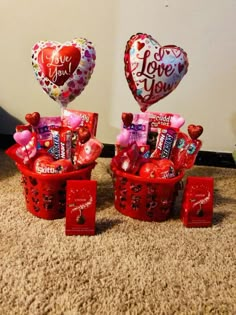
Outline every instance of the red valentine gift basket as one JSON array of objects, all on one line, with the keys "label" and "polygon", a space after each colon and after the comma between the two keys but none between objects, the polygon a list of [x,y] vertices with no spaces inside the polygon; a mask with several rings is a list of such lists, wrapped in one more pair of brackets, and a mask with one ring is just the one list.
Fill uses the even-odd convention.
[{"label": "red valentine gift basket", "polygon": [[142,112],[136,114],[123,112],[121,128],[116,140],[116,152],[110,164],[114,185],[115,208],[123,214],[136,219],[148,221],[163,221],[169,218],[185,171],[193,166],[202,143],[198,138],[204,129],[200,126],[188,125],[188,135],[180,130],[186,120],[178,114],[155,112],[147,112],[148,108],[171,93],[178,85],[188,70],[188,58],[186,52],[180,47],[173,45],[161,46],[152,36],[142,33],[137,33],[128,40],[124,54],[125,74],[129,87]]},{"label": "red valentine gift basket", "polygon": [[175,198],[179,188],[179,184],[183,177],[184,173],[182,171],[179,175],[169,179],[144,179],[144,178],[123,172],[115,168],[112,168],[113,174],[115,199],[114,203],[117,210],[123,214],[136,219],[147,221],[162,221],[166,220],[170,217],[172,208],[174,204]]},{"label": "red valentine gift basket", "polygon": [[[137,114],[127,113],[122,114],[122,124],[121,133],[117,136],[116,149],[116,153],[111,162],[111,168],[114,186],[114,199],[115,208],[123,214],[136,219],[147,221],[163,221],[168,219],[171,215],[172,211],[178,191],[182,186],[182,180],[184,176],[185,170],[192,167],[201,146],[201,141],[197,138],[203,130],[196,132],[196,126],[190,125],[188,129],[190,136],[184,133],[179,131],[179,127],[185,122],[178,114],[146,112]],[[129,121],[127,124],[127,116]]]},{"label": "red valentine gift basket", "polygon": [[22,176],[22,182],[27,209],[36,216],[48,220],[61,218],[65,216],[66,204],[66,186],[67,180],[90,180],[92,171],[96,165],[96,160],[102,151],[103,145],[96,139],[97,113],[86,112],[73,110],[70,116],[70,110],[66,109],[65,118],[57,117],[41,117],[38,111],[25,116],[29,124],[16,126],[16,131],[13,136],[16,142],[13,146],[9,148],[6,152],[16,163],[16,165]]},{"label": "red valentine gift basket", "polygon": [[79,170],[65,173],[57,174],[39,174],[32,171],[27,168],[21,164],[17,164],[17,166],[22,175],[22,179],[21,179],[24,191],[25,200],[27,209],[34,215],[41,218],[49,220],[61,218],[65,216],[66,204],[66,186],[67,180],[79,180],[90,179],[92,170],[95,166],[95,162],[85,167],[84,167]]}]

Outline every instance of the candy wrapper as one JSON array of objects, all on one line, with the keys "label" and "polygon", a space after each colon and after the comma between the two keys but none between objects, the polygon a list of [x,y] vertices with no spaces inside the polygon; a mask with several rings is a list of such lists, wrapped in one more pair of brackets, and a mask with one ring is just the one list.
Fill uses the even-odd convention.
[{"label": "candy wrapper", "polygon": [[147,143],[147,139],[149,124],[149,117],[147,113],[141,113],[137,114],[133,114],[132,118],[132,122],[129,124],[125,124],[123,121],[121,128],[121,132],[117,137],[117,145],[122,145],[120,146],[126,147],[134,142],[139,146],[144,145]]},{"label": "candy wrapper", "polygon": [[52,156],[48,155],[43,155],[36,158],[33,165],[33,171],[40,174],[60,174],[72,171],[74,170],[73,166],[71,161],[66,159],[60,159],[55,161]]},{"label": "candy wrapper", "polygon": [[55,128],[51,128],[52,141],[52,145],[48,151],[56,160],[61,159],[71,159],[71,151],[72,135],[72,131],[69,129],[65,127],[53,127]]},{"label": "candy wrapper", "polygon": [[75,167],[79,169],[80,168],[84,165],[87,165],[91,163],[97,159],[100,155],[103,148],[103,147],[102,143],[95,138],[90,138],[86,143],[82,144],[78,142],[76,146],[73,158],[73,163]]},{"label": "candy wrapper", "polygon": [[146,159],[142,157],[139,146],[134,142],[134,143],[130,145],[126,148],[122,150],[115,156],[113,158],[111,162],[111,168],[115,168],[129,173],[135,174],[139,171],[141,164],[145,162],[147,160]]},{"label": "candy wrapper", "polygon": [[91,136],[96,136],[98,120],[98,113],[89,112],[77,110],[67,109],[66,108],[63,112],[63,126],[72,127],[70,128],[75,129],[81,126],[87,127],[89,129]]},{"label": "candy wrapper", "polygon": [[[147,143],[150,145],[150,149],[151,153],[155,150],[158,145],[161,145],[158,143],[161,139],[159,135],[163,133],[163,130],[170,130],[172,129],[178,131],[180,127],[182,127],[185,122],[184,118],[177,114],[167,113],[153,112],[149,112],[149,124],[148,139]],[[170,154],[169,150],[167,149],[168,150],[162,157],[159,152],[154,153],[156,154],[162,158],[169,158]],[[172,131],[172,135],[174,136],[174,134]],[[174,137],[173,140],[174,142]]]},{"label": "candy wrapper", "polygon": [[61,117],[57,116],[55,117],[40,117],[40,119],[38,125],[33,127],[34,131],[36,132],[37,136],[38,147],[41,148],[49,148],[52,144],[52,137],[51,128],[58,127],[62,126],[61,125]]},{"label": "candy wrapper", "polygon": [[158,160],[154,159],[150,159],[142,165],[139,171],[139,175],[142,177],[149,178],[162,178],[166,179],[173,178],[175,175],[175,170],[174,163],[171,161],[166,159]]},{"label": "candy wrapper", "polygon": [[161,159],[169,159],[176,136],[178,131],[175,129],[171,127],[164,127],[163,125],[163,127],[159,129],[158,136],[156,141],[156,145],[155,149],[151,155],[152,158]]},{"label": "candy wrapper", "polygon": [[187,169],[191,169],[189,168],[193,167],[195,161],[198,153],[202,145],[202,144],[201,140],[197,139],[191,139],[187,134],[180,132],[179,133],[177,137],[176,142],[176,143],[172,150],[171,159],[174,163],[176,170]]}]

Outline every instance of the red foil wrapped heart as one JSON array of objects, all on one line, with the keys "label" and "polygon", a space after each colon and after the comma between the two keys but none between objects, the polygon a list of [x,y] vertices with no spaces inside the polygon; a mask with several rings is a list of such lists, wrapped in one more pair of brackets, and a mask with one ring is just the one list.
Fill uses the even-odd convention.
[{"label": "red foil wrapped heart", "polygon": [[32,112],[34,113],[29,113],[25,115],[25,119],[29,124],[33,126],[37,126],[40,120],[40,114],[37,112]]},{"label": "red foil wrapped heart", "polygon": [[133,114],[131,113],[124,113],[126,112],[122,113],[122,120],[125,127],[129,127],[132,123],[133,119]]},{"label": "red foil wrapped heart", "polygon": [[158,160],[154,159],[149,159],[147,162],[142,165],[139,171],[139,175],[142,177],[149,178],[165,178],[165,179],[174,177],[175,175],[174,163],[171,161],[167,159],[162,159]]},{"label": "red foil wrapped heart", "polygon": [[83,144],[89,140],[91,136],[91,134],[88,128],[89,127],[84,126],[80,126],[78,129],[77,134],[78,132],[78,138],[79,142]]},{"label": "red foil wrapped heart", "polygon": [[188,126],[188,133],[191,139],[195,140],[196,139],[200,137],[200,136],[203,132],[203,127],[200,125],[196,125],[192,124]]}]

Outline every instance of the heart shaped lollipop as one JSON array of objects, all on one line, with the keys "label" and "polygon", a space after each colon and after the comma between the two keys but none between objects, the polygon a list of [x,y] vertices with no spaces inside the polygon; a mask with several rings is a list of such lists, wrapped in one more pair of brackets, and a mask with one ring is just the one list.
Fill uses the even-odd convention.
[{"label": "heart shaped lollipop", "polygon": [[71,41],[68,41],[63,44],[52,41],[41,41],[35,44],[32,50],[32,64],[37,79],[45,92],[54,100],[60,103],[64,108],[70,102],[74,100],[84,89],[86,85],[87,85],[92,74],[95,66],[96,53],[92,43],[83,38],[78,38]]},{"label": "heart shaped lollipop", "polygon": [[146,111],[148,107],[166,96],[174,90],[187,72],[188,66],[188,60],[186,52],[181,48],[174,45],[161,46],[158,42],[149,35],[140,33],[132,36],[127,43],[124,56],[125,68],[125,75],[131,91],[134,97],[138,103],[142,111]]},{"label": "heart shaped lollipop", "polygon": [[128,127],[132,124],[133,118],[133,114],[131,113],[124,113],[126,112],[122,113],[122,119],[124,126]]},{"label": "heart shaped lollipop", "polygon": [[70,115],[72,116],[68,117],[68,124],[72,129],[77,128],[80,124],[82,120],[82,117],[78,115]]},{"label": "heart shaped lollipop", "polygon": [[200,136],[203,132],[203,127],[200,125],[196,125],[192,124],[188,126],[188,133],[191,139],[195,140],[196,139],[200,137]]},{"label": "heart shaped lollipop", "polygon": [[37,112],[32,112],[34,113],[29,113],[25,115],[25,119],[29,124],[33,126],[37,126],[40,120],[40,114]]},{"label": "heart shaped lollipop", "polygon": [[185,119],[181,116],[175,114],[175,116],[174,114],[171,118],[171,124],[173,128],[180,128],[184,125],[185,121]]},{"label": "heart shaped lollipop", "polygon": [[28,144],[32,137],[32,133],[28,130],[24,130],[20,132],[15,132],[13,136],[13,137],[16,142],[17,143],[22,146],[26,146]]}]

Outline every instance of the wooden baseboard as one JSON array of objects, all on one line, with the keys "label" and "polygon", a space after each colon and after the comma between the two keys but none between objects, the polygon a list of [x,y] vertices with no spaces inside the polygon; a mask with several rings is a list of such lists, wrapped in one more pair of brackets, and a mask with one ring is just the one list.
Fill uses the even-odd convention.
[{"label": "wooden baseboard", "polygon": [[[210,166],[219,167],[232,168],[236,168],[236,166],[235,162],[231,153],[214,152],[210,151],[202,151],[200,150],[196,159],[195,164],[195,165]],[[5,150],[9,147],[15,143],[12,135],[0,135],[0,148]],[[104,146],[100,157],[111,158],[114,156],[115,152],[115,145],[113,144],[105,144],[104,142]]]}]

